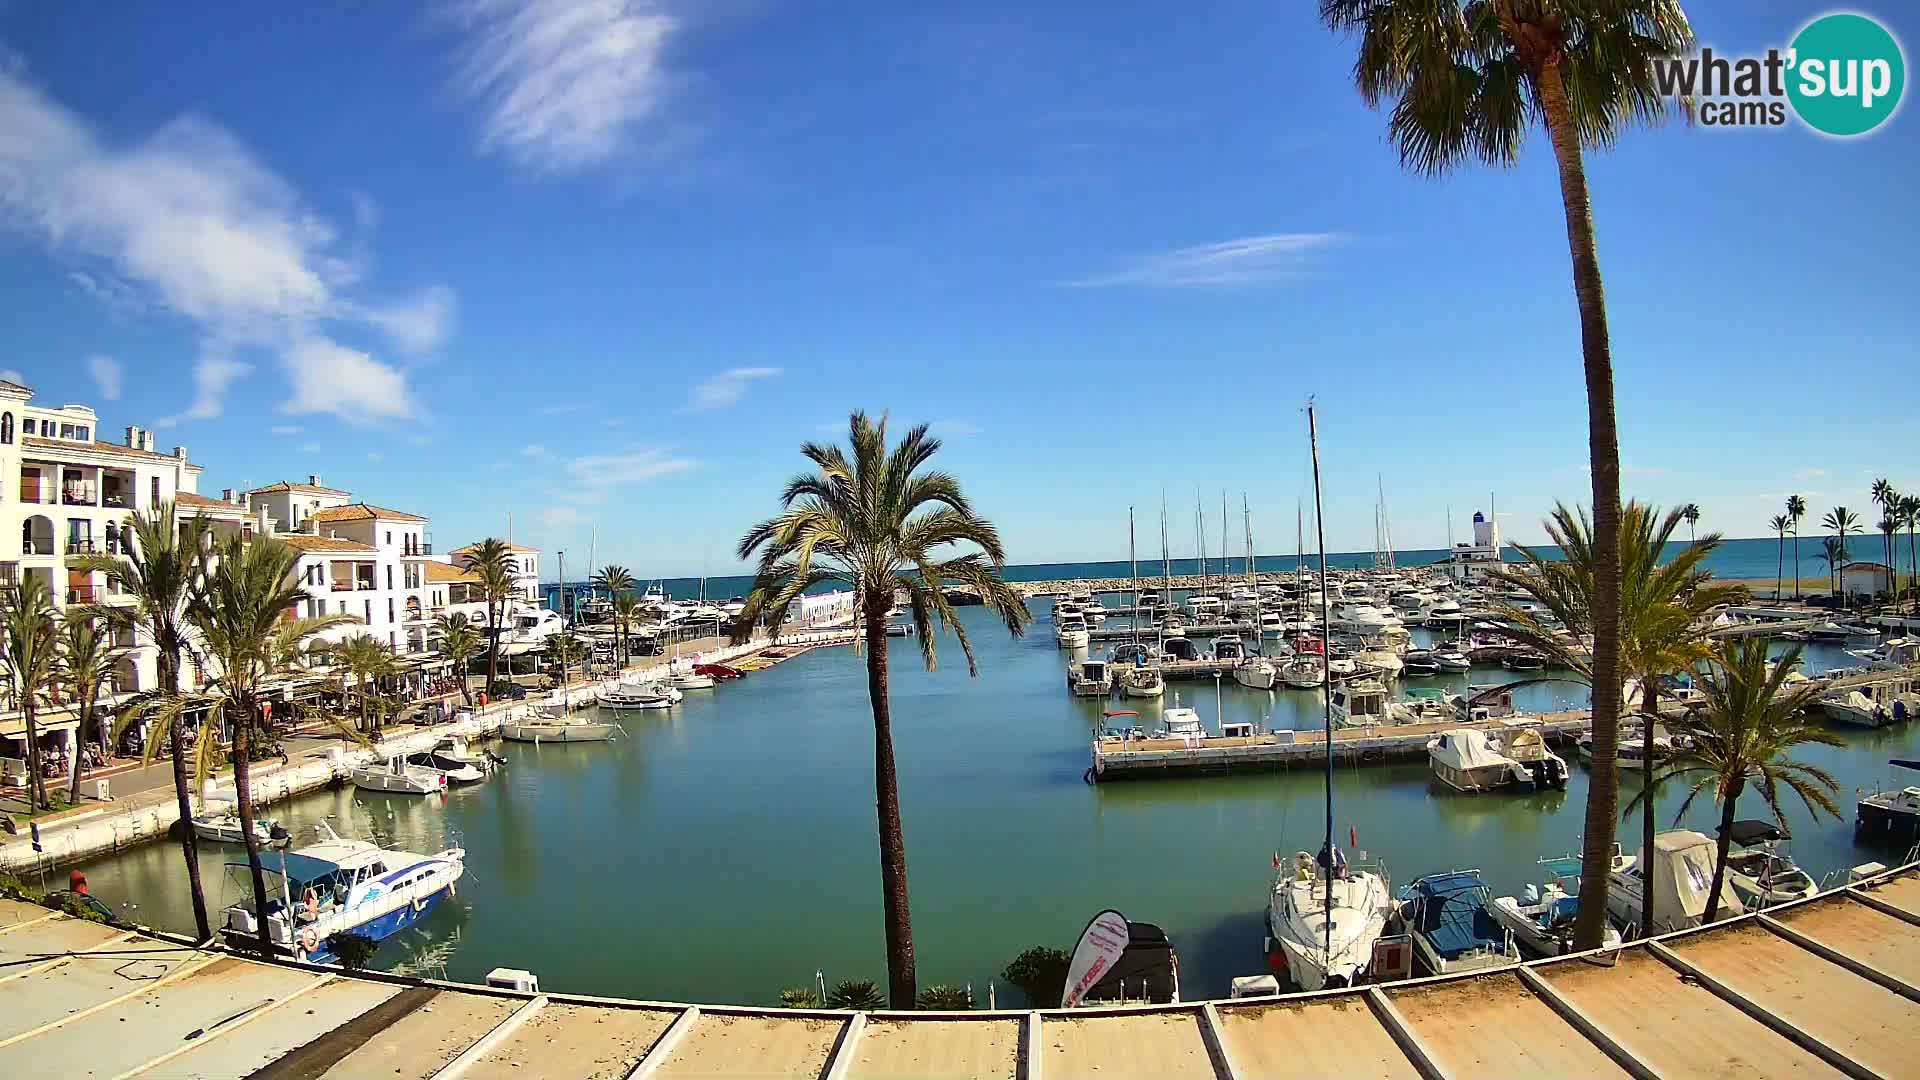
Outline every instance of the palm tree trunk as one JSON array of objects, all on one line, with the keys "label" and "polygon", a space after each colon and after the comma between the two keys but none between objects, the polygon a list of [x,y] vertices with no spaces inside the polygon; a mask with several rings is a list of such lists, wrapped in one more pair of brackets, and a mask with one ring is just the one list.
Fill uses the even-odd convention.
[{"label": "palm tree trunk", "polygon": [[[1643,809],[1642,820],[1642,842],[1648,867],[1652,865],[1656,828],[1653,787],[1656,775],[1654,757],[1654,724],[1658,717],[1658,689],[1654,679],[1649,673],[1642,688],[1643,737],[1642,742]],[[1653,936],[1654,906],[1653,891],[1644,885],[1640,932],[1643,939]]]},{"label": "palm tree trunk", "polygon": [[[269,923],[265,915],[268,901],[258,839],[254,833],[254,818],[250,770],[252,731],[251,702],[245,702],[234,718],[232,748],[237,809],[248,860],[254,894],[258,947],[262,958],[273,955]],[[292,911],[286,913],[291,927]]]},{"label": "palm tree trunk", "polygon": [[498,677],[498,664],[500,637],[499,628],[499,616],[492,600],[490,598],[487,609],[489,634],[488,653],[488,681],[484,692],[491,694]]},{"label": "palm tree trunk", "polygon": [[1840,533],[1840,553],[1834,564],[1834,569],[1838,583],[1837,590],[1840,602],[1840,608],[1843,612],[1847,610],[1847,599],[1844,586],[1845,544],[1845,533],[1843,529]]},{"label": "palm tree trunk", "polygon": [[888,690],[888,644],[885,614],[891,598],[871,594],[865,603],[868,684],[875,729],[875,778],[890,1004],[893,1009],[912,1009],[917,989],[909,904],[907,873],[893,745]]},{"label": "palm tree trunk", "polygon": [[1778,604],[1782,588],[1782,580],[1784,572],[1784,532],[1778,538],[1777,555],[1776,586],[1774,601]]},{"label": "palm tree trunk", "polygon": [[32,809],[50,808],[43,776],[35,709],[32,690],[24,690],[21,695],[22,712],[28,744],[28,764],[29,774],[27,792]]},{"label": "palm tree trunk", "polygon": [[[178,828],[198,934],[197,942],[206,943],[213,937],[197,853],[197,837],[192,827],[192,804],[189,773],[184,752],[182,722],[177,713],[169,724],[170,754],[179,819]],[[179,694],[179,643],[170,632],[161,639],[158,660],[162,685],[169,696]],[[149,731],[148,738],[159,738],[161,733]]]},{"label": "palm tree trunk", "polygon": [[1581,332],[1589,422],[1589,445],[1594,523],[1592,546],[1594,585],[1593,610],[1593,764],[1584,824],[1582,885],[1575,939],[1578,949],[1600,947],[1607,920],[1606,901],[1618,804],[1617,745],[1620,703],[1619,634],[1621,575],[1619,556],[1620,485],[1618,441],[1607,318],[1582,155],[1557,59],[1541,67],[1538,86],[1558,168]]},{"label": "palm tree trunk", "polygon": [[69,804],[74,805],[78,803],[81,766],[81,759],[84,749],[84,739],[81,733],[93,710],[95,691],[80,691],[80,723],[75,730],[73,741],[72,763],[69,796]]},{"label": "palm tree trunk", "polygon": [[1800,563],[1800,557],[1798,545],[1798,533],[1796,527],[1793,534],[1795,541],[1795,601],[1801,600]]},{"label": "palm tree trunk", "polygon": [[1736,779],[1723,802],[1714,874],[1706,906],[1705,923],[1711,923],[1717,919],[1720,906],[1730,845],[1731,828],[1736,818],[1737,800],[1744,787],[1744,779]]},{"label": "palm tree trunk", "polygon": [[1910,591],[1912,595],[1912,611],[1916,614],[1920,614],[1920,553],[1917,553],[1915,537],[1916,533],[1915,525],[1910,521],[1909,526],[1910,572]]}]

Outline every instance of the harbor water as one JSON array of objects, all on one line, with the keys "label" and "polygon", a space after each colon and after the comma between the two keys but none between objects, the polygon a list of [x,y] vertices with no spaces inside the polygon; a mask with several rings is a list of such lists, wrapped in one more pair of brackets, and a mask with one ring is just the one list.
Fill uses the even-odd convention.
[{"label": "harbor water", "polygon": [[[691,691],[675,711],[625,714],[626,739],[608,744],[495,746],[510,762],[502,775],[440,798],[379,795],[347,790],[295,799],[272,809],[304,843],[325,817],[342,832],[426,853],[457,843],[468,855],[457,897],[379,953],[377,967],[476,982],[497,965],[533,970],[549,990],[661,1000],[770,1003],[781,988],[857,976],[885,982],[872,781],[872,733],[862,658],[851,648],[821,649],[713,690]],[[1166,928],[1180,952],[1184,997],[1223,996],[1232,976],[1262,972],[1262,920],[1274,855],[1318,848],[1325,825],[1320,771],[1093,785],[1082,780],[1102,708],[1140,708],[1150,726],[1157,708],[1190,704],[1212,728],[1217,717],[1306,730],[1320,726],[1318,693],[1175,681],[1162,703],[1105,703],[1069,697],[1044,601],[1030,635],[1012,641],[983,609],[961,609],[981,666],[972,679],[954,639],[938,638],[939,669],[922,671],[917,639],[890,640],[894,719],[920,984],[971,983],[980,1001],[1006,961],[1033,944],[1070,947],[1087,919],[1106,906]],[[1336,778],[1336,833],[1385,862],[1396,885],[1423,873],[1478,866],[1500,894],[1537,880],[1536,860],[1578,850],[1587,779],[1578,763],[1564,793],[1462,796],[1430,787],[1424,764],[1340,768]],[[1797,801],[1787,806],[1795,855],[1816,877],[1892,853],[1855,849],[1850,834],[1855,789],[1890,783],[1889,757],[1920,756],[1920,734],[1913,727],[1842,732],[1846,748],[1806,747],[1800,755],[1839,777],[1842,818],[1813,821]],[[177,846],[157,843],[85,865],[94,893],[142,920],[179,931],[192,929]],[[202,845],[211,903],[243,897],[240,878],[221,869],[243,850]],[[1585,688],[1550,684],[1517,695],[1530,712],[1585,703]],[[1718,811],[1704,799],[1685,819],[1709,833]],[[1847,661],[1839,650],[1814,647],[1809,670]],[[1637,848],[1638,818],[1622,826],[1629,851]],[[1764,816],[1758,797],[1747,795],[1741,816]],[[1476,684],[1508,680],[1492,668],[1472,675]],[[1409,683],[1461,688],[1461,677]]]}]

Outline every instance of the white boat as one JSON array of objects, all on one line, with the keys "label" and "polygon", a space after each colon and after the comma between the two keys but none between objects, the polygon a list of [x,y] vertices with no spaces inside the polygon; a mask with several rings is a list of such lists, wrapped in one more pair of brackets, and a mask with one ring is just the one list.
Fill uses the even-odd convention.
[{"label": "white boat", "polygon": [[691,660],[676,660],[668,665],[667,682],[668,686],[677,690],[708,689],[717,685],[714,676],[700,672]]},{"label": "white boat", "polygon": [[1207,732],[1196,710],[1189,707],[1176,706],[1163,710],[1162,716],[1163,728],[1155,737],[1181,739],[1191,741],[1207,738]]},{"label": "white boat", "polygon": [[500,759],[484,750],[476,754],[460,739],[451,736],[442,738],[431,750],[419,752],[408,756],[408,763],[442,771],[451,783],[473,783],[484,779],[499,767]]},{"label": "white boat", "polygon": [[1518,963],[1521,959],[1514,933],[1491,916],[1492,896],[1478,869],[1422,876],[1413,880],[1403,894],[1402,913],[1414,942],[1416,954],[1430,973],[1440,975],[1502,967]]},{"label": "white boat", "polygon": [[1871,638],[1880,636],[1880,630],[1869,625],[1840,623],[1831,619],[1811,627],[1805,632],[1809,639],[1816,641],[1842,641],[1854,638]]},{"label": "white boat", "polygon": [[1475,793],[1499,789],[1518,783],[1531,784],[1531,774],[1524,766],[1502,753],[1497,743],[1484,731],[1474,728],[1456,728],[1442,733],[1428,742],[1430,769],[1435,779],[1455,791]]},{"label": "white boat", "polygon": [[[1610,876],[1607,907],[1614,918],[1630,928],[1638,928],[1642,919],[1644,881],[1652,880],[1654,901],[1654,933],[1659,934],[1700,926],[1704,921],[1717,852],[1716,843],[1706,835],[1686,829],[1656,834],[1650,870],[1645,850],[1630,866],[1616,869]],[[1746,909],[1735,890],[1723,887],[1718,916],[1724,918],[1744,914]]]},{"label": "white boat", "polygon": [[1432,652],[1432,659],[1442,672],[1462,673],[1470,671],[1472,664],[1468,654],[1457,648],[1441,648]]},{"label": "white boat", "polygon": [[1258,617],[1259,632],[1263,637],[1284,635],[1286,631],[1286,621],[1283,615],[1277,611],[1263,611]]},{"label": "white boat", "polygon": [[1321,656],[1305,653],[1299,653],[1281,669],[1281,677],[1288,687],[1299,689],[1313,689],[1322,685],[1325,677]]},{"label": "white boat", "polygon": [[1733,890],[1747,909],[1756,910],[1813,896],[1819,891],[1817,883],[1785,853],[1783,846],[1788,837],[1772,822],[1751,819],[1734,821],[1730,833],[1725,887]]},{"label": "white boat", "polygon": [[[1548,873],[1547,881],[1540,886],[1529,882],[1522,897],[1507,896],[1495,898],[1487,909],[1489,915],[1512,933],[1522,951],[1532,957],[1552,957],[1574,952],[1573,933],[1579,910],[1579,884],[1582,873],[1582,860],[1578,855],[1542,860],[1540,864]],[[1618,948],[1622,941],[1620,933],[1609,923],[1603,931],[1602,948]],[[1632,859],[1621,854],[1616,843],[1612,865],[1614,871],[1632,866]]]},{"label": "white boat", "polygon": [[1445,692],[1437,688],[1414,688],[1407,690],[1405,700],[1389,702],[1387,706],[1387,722],[1394,724],[1434,724],[1455,722],[1454,707],[1448,702]]},{"label": "white boat", "polygon": [[1247,656],[1245,645],[1238,636],[1224,635],[1212,639],[1213,656],[1218,661],[1241,661]]},{"label": "white boat", "polygon": [[[1616,769],[1632,771],[1643,771],[1647,768],[1643,729],[1622,727],[1619,732],[1616,753]],[[1667,756],[1674,748],[1673,740],[1656,726],[1653,757],[1656,764]],[[1583,762],[1591,763],[1593,756],[1591,731],[1581,735],[1577,743],[1577,752]]]},{"label": "white boat", "polygon": [[[243,890],[248,899],[227,908],[221,932],[228,945],[244,952],[256,947],[261,918],[266,922],[269,940],[277,956],[319,964],[335,963],[334,935],[347,932],[379,942],[419,923],[452,891],[464,871],[464,850],[455,847],[428,856],[340,838],[322,823],[323,842],[293,851],[262,851],[269,895],[264,911],[255,911],[250,881]],[[230,872],[250,874],[247,862],[229,863]]]},{"label": "white boat", "polygon": [[597,705],[614,712],[670,708],[684,700],[680,689],[657,682],[623,681],[614,686],[600,691],[596,697]]},{"label": "white boat", "polygon": [[617,724],[610,722],[598,722],[534,710],[522,717],[507,721],[501,726],[501,736],[506,740],[539,744],[546,743],[602,742],[611,740],[620,730]]},{"label": "white boat", "polygon": [[1543,733],[1534,718],[1510,717],[1501,721],[1509,729],[1501,739],[1500,748],[1505,755],[1527,770],[1531,780],[1519,782],[1537,789],[1563,789],[1568,783],[1570,770],[1565,760],[1548,747]]},{"label": "white boat", "polygon": [[1373,678],[1361,678],[1340,683],[1332,688],[1330,695],[1330,709],[1336,727],[1355,727],[1381,725],[1391,723],[1388,710],[1387,689]]},{"label": "white boat", "polygon": [[1124,696],[1131,698],[1157,698],[1163,695],[1165,686],[1161,671],[1158,667],[1146,666],[1144,667],[1130,667],[1123,669],[1121,680]]},{"label": "white boat", "polygon": [[1275,875],[1267,911],[1268,951],[1279,950],[1294,985],[1308,991],[1353,985],[1365,979],[1372,967],[1374,944],[1379,941],[1393,908],[1384,874],[1367,869],[1350,869],[1334,847],[1331,888],[1332,908],[1327,909],[1328,873],[1321,860],[1301,851]]},{"label": "white boat", "polygon": [[1059,622],[1056,627],[1056,640],[1060,647],[1070,649],[1082,649],[1087,647],[1090,641],[1090,630],[1084,619],[1075,614]]},{"label": "white boat", "polygon": [[1233,678],[1239,685],[1258,690],[1273,690],[1279,681],[1279,668],[1269,660],[1263,657],[1255,656],[1243,660],[1233,670]]},{"label": "white boat", "polygon": [[411,764],[402,756],[394,755],[381,764],[372,764],[351,769],[348,777],[356,788],[387,793],[424,795],[441,792],[447,787],[447,775],[437,769]]},{"label": "white boat", "polygon": [[[245,832],[237,812],[231,811],[209,816],[197,816],[192,819],[193,831],[199,838],[218,843],[244,844]],[[271,844],[273,830],[280,827],[280,821],[270,817],[255,817],[253,821],[255,839],[259,845]]]},{"label": "white boat", "polygon": [[1883,726],[1887,721],[1887,716],[1872,698],[1858,689],[1835,690],[1820,696],[1816,705],[1827,718],[1846,725],[1873,728]]},{"label": "white boat", "polygon": [[1072,695],[1080,697],[1108,697],[1111,693],[1114,680],[1113,670],[1106,660],[1084,659],[1067,664],[1067,682]]},{"label": "white boat", "polygon": [[1403,626],[1403,620],[1386,610],[1367,603],[1348,600],[1332,605],[1329,627],[1336,631],[1372,636],[1383,634]]}]

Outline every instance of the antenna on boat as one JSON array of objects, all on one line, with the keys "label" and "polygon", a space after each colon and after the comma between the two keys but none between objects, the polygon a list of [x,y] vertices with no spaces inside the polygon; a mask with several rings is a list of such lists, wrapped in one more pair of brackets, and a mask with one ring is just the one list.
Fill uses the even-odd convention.
[{"label": "antenna on boat", "polygon": [[[1333,960],[1331,948],[1333,921],[1333,882],[1335,866],[1333,792],[1334,774],[1332,688],[1330,665],[1331,649],[1322,648],[1325,768],[1325,850],[1327,854],[1323,916],[1325,938],[1323,962],[1330,969]],[[1315,407],[1311,396],[1307,404],[1313,477],[1316,500],[1316,531],[1318,544],[1323,626],[1330,626],[1330,607],[1324,534],[1323,509]]]}]

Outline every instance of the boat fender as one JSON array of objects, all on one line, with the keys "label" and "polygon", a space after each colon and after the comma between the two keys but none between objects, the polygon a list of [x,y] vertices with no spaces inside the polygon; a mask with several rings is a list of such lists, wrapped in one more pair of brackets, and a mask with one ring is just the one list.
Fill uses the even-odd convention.
[{"label": "boat fender", "polygon": [[304,962],[317,948],[318,940],[317,933],[310,927],[302,930],[297,940],[298,950],[296,958]]}]

